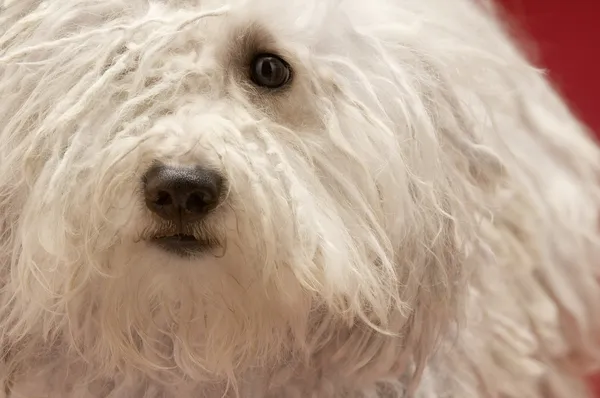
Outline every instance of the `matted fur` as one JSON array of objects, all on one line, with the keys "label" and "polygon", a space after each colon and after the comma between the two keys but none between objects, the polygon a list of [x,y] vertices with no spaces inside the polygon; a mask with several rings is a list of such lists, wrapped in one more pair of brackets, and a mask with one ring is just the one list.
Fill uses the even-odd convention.
[{"label": "matted fur", "polygon": [[[0,228],[2,396],[14,398],[222,398],[398,398],[413,394],[420,398],[585,398],[581,376],[600,360],[600,290],[597,282],[600,251],[598,228],[600,152],[542,74],[517,51],[488,4],[464,0],[0,0]],[[162,252],[146,242],[160,226],[143,204],[140,178],[153,162],[213,167],[227,178],[226,200],[196,231],[218,241],[221,247],[205,257],[184,259]],[[281,54],[294,69],[291,87],[266,93],[248,80],[248,59],[261,50]]]}]

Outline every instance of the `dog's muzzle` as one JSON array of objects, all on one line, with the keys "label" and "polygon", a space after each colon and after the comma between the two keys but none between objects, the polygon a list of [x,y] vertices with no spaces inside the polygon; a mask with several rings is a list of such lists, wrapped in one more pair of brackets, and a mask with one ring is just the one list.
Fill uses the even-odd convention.
[{"label": "dog's muzzle", "polygon": [[201,223],[220,203],[224,184],[223,177],[216,171],[201,167],[178,167],[154,164],[143,177],[143,182],[145,203],[148,209],[162,220],[166,226],[162,231],[158,231],[151,239],[152,243],[157,245],[167,251],[182,255],[187,255],[205,251],[211,248],[214,242],[210,239],[201,238],[195,232],[195,226]]}]

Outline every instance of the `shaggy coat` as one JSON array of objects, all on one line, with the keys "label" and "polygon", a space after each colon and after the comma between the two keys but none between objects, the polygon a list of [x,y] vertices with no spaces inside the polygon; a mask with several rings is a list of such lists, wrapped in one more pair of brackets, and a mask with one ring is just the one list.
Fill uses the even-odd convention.
[{"label": "shaggy coat", "polygon": [[[600,204],[600,151],[543,74],[514,45],[491,3],[473,0],[0,0],[0,377],[2,398],[582,398],[587,396],[580,376],[600,363],[600,314],[598,208]],[[157,162],[179,167],[199,165],[219,173],[227,184],[220,204],[203,219],[189,226],[188,235],[212,245],[203,255],[178,256],[153,244],[158,235],[175,231],[144,206],[144,173]],[[291,80],[282,87],[270,89],[253,84],[249,71],[256,54],[274,54],[288,62]]]}]

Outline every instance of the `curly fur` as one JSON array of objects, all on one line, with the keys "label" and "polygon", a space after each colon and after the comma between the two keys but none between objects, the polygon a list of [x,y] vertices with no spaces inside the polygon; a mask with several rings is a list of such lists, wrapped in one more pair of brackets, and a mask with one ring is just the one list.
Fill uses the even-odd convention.
[{"label": "curly fur", "polygon": [[[598,209],[600,202],[600,152],[539,69],[533,67],[511,40],[491,4],[466,0],[0,0],[0,282],[1,396],[31,398],[201,398],[401,398],[586,398],[580,377],[600,361],[600,315]],[[224,202],[194,232],[220,243],[212,254],[184,260],[149,245],[146,240],[162,226],[144,206],[139,183],[145,171],[155,162],[212,167],[226,177],[228,188]],[[260,50],[282,55],[293,68],[293,81],[286,89],[267,93],[248,81],[248,60]]]}]

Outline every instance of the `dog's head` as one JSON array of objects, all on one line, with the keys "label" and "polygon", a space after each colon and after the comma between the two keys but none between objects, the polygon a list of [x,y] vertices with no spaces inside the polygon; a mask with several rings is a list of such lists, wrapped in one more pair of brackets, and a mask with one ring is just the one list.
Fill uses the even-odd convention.
[{"label": "dog's head", "polygon": [[454,7],[442,6],[444,1],[275,1],[271,0],[182,2],[109,0],[101,2],[84,0],[53,2],[16,1],[0,12],[1,53],[0,106],[0,197],[4,291],[3,334],[19,338],[36,333],[65,342],[108,369],[123,361],[145,369],[175,367],[192,377],[223,376],[294,353],[313,354],[331,344],[355,357],[374,355],[367,344],[343,347],[343,336],[358,330],[395,339],[394,347],[432,344],[437,329],[454,317],[469,250],[478,244],[474,227],[502,170],[496,157],[480,148],[461,91],[483,82],[465,74],[467,62],[482,62],[488,72],[501,62],[482,51],[476,36],[459,23],[483,24],[485,20],[468,3],[456,0]]}]

